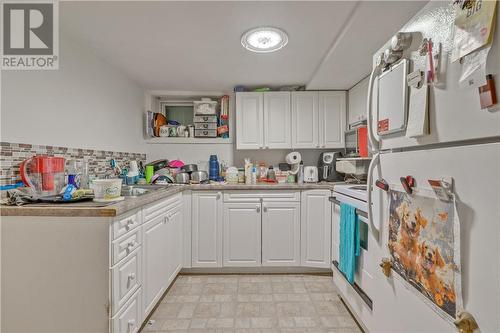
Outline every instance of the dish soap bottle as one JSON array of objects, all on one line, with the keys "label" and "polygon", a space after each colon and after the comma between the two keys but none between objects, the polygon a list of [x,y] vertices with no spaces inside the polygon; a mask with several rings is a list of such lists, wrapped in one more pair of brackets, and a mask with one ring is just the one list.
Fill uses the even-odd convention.
[{"label": "dish soap bottle", "polygon": [[299,170],[297,176],[297,182],[299,185],[303,185],[304,181],[304,166],[302,161],[301,161],[299,166]]}]

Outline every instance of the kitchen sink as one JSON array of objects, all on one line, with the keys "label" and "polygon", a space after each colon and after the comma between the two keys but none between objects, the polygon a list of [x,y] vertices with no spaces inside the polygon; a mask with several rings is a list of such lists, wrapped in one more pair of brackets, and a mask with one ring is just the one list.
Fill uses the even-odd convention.
[{"label": "kitchen sink", "polygon": [[155,191],[163,187],[159,186],[151,185],[128,185],[126,186],[122,186],[121,195],[127,197],[138,197]]}]

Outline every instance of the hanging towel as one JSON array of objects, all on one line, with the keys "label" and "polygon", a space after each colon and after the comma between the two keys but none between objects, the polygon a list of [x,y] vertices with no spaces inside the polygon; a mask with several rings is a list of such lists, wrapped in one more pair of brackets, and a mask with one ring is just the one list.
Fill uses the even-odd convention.
[{"label": "hanging towel", "polygon": [[345,276],[350,283],[353,284],[356,267],[356,259],[360,252],[360,244],[359,223],[355,208],[349,204],[341,203],[340,220],[340,228],[339,257],[339,269]]}]

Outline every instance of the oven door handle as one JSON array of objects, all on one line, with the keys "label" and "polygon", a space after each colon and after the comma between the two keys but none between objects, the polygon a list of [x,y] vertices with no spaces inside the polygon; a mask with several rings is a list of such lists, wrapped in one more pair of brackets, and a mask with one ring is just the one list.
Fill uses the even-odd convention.
[{"label": "oven door handle", "polygon": [[[367,213],[357,208],[356,207],[355,212],[356,214],[365,218],[369,218],[368,217]],[[333,196],[330,196],[329,199],[330,203],[331,201],[332,203],[340,206],[342,202],[335,198],[337,197]]]}]

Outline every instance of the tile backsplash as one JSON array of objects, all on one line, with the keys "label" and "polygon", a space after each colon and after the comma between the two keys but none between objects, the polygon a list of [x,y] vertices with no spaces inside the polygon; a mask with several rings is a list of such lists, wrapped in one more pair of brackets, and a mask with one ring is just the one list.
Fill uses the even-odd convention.
[{"label": "tile backsplash", "polygon": [[141,153],[119,152],[85,149],[29,144],[20,143],[0,142],[0,185],[12,184],[20,181],[19,166],[22,161],[34,155],[44,155],[64,157],[66,161],[71,160],[84,161],[88,162],[90,174],[102,177],[112,173],[109,163],[110,159],[114,158],[120,166],[126,167],[131,160],[146,162],[146,154]]}]

